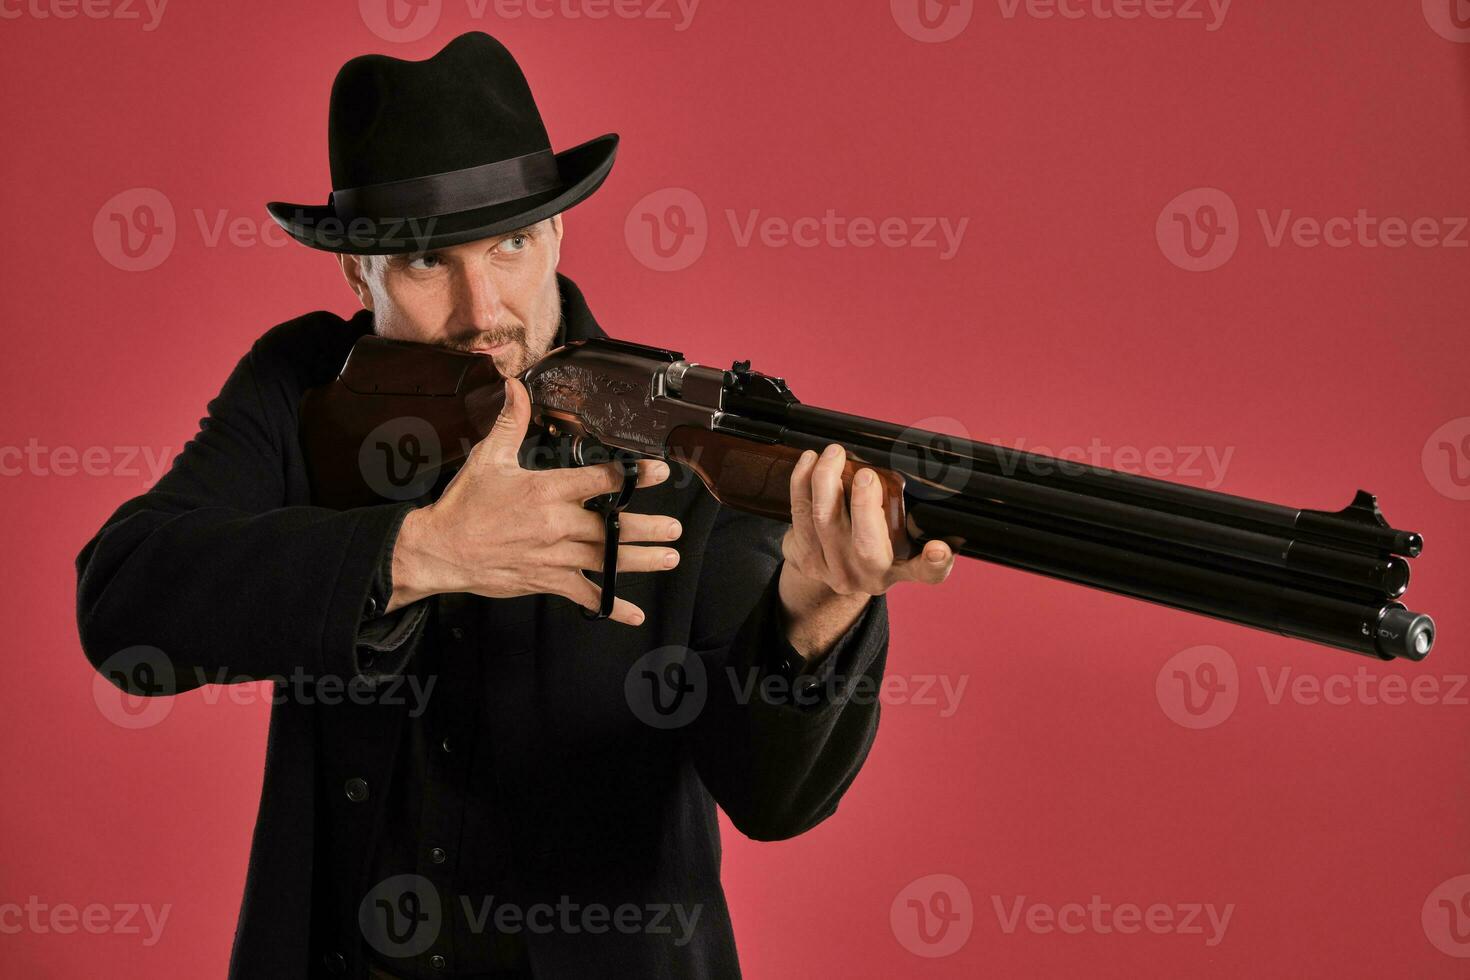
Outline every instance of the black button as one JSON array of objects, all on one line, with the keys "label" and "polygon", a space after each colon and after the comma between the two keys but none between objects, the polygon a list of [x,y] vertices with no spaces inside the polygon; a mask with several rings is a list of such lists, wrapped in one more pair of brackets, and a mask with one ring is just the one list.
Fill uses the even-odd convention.
[{"label": "black button", "polygon": [[371,670],[375,663],[375,656],[371,653],[362,653],[359,657],[360,667],[365,670]]},{"label": "black button", "polygon": [[450,629],[450,634],[453,640],[460,641],[464,638],[464,630],[459,627],[454,627]]},{"label": "black button", "polygon": [[365,606],[365,616],[372,617],[376,615],[378,608],[378,600],[373,596],[369,596],[366,601]]},{"label": "black button", "polygon": [[436,864],[443,864],[447,857],[446,852],[441,848],[436,847],[431,849],[429,853],[431,861]]},{"label": "black button", "polygon": [[347,798],[354,803],[364,802],[369,796],[367,781],[359,777],[354,777],[347,780],[344,787]]},{"label": "black button", "polygon": [[452,753],[452,743],[450,738],[446,737],[441,741],[441,748],[444,753]]},{"label": "black button", "polygon": [[444,969],[447,964],[445,957],[438,954],[436,954],[430,957],[430,965],[435,969]]},{"label": "black button", "polygon": [[346,965],[344,956],[338,952],[324,954],[323,959],[323,964],[328,972],[335,975],[340,975],[345,973],[346,969]]},{"label": "black button", "polygon": [[802,675],[796,679],[795,684],[796,691],[804,698],[808,697],[812,691],[821,686],[816,678],[809,675]]}]

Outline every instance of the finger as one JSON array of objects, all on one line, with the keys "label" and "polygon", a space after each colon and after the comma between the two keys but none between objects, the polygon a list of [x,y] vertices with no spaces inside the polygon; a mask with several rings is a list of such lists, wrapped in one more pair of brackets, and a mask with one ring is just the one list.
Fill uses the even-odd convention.
[{"label": "finger", "polygon": [[569,541],[602,543],[605,536],[603,515],[578,505],[561,504],[553,518],[552,531],[563,539]]},{"label": "finger", "polygon": [[530,400],[527,391],[519,380],[507,377],[504,382],[504,404],[489,434],[482,443],[487,459],[498,464],[519,467],[518,452],[525,438],[530,418]]},{"label": "finger", "polygon": [[895,565],[895,577],[899,580],[904,580],[933,585],[943,582],[953,568],[955,556],[951,546],[942,540],[935,539],[926,543],[920,554]]},{"label": "finger", "polygon": [[670,474],[670,469],[667,463],[656,459],[640,459],[637,464],[639,473],[637,487],[644,488],[662,483]]},{"label": "finger", "polygon": [[884,493],[882,484],[872,469],[864,468],[855,473],[851,492],[850,515],[853,548],[857,557],[869,571],[886,574],[895,559],[884,513]]},{"label": "finger", "polygon": [[846,572],[851,535],[851,530],[842,482],[842,475],[846,457],[844,447],[832,443],[824,451],[815,466],[812,476],[812,520],[828,568],[834,572]]},{"label": "finger", "polygon": [[[590,611],[596,611],[600,608],[601,596],[601,588],[586,578],[580,573],[574,573],[567,578],[565,590],[558,593]],[[610,618],[625,625],[636,626],[642,624],[645,618],[643,611],[635,605],[621,598],[615,598]]]},{"label": "finger", "polygon": [[[674,541],[682,534],[682,525],[675,519],[659,515],[640,514],[624,511],[619,516],[619,542]],[[600,544],[605,540],[604,519],[601,514],[578,505],[562,504],[555,518],[557,534],[567,540]]]},{"label": "finger", "polygon": [[806,563],[808,572],[821,573],[825,571],[825,560],[812,518],[812,477],[818,458],[815,452],[808,450],[801,455],[793,468],[790,483],[790,498],[792,521],[791,535],[796,547],[798,564]]},{"label": "finger", "polygon": [[682,533],[682,526],[678,520],[666,516],[634,513],[625,511],[620,516],[619,542],[657,542],[677,540]]},{"label": "finger", "polygon": [[[654,572],[665,571],[675,568],[679,562],[679,553],[671,548],[630,545],[620,545],[617,554],[617,570],[620,574],[626,572]],[[605,548],[600,544],[570,543],[557,551],[553,560],[561,564],[581,570],[603,572]]]},{"label": "finger", "polygon": [[[565,499],[581,502],[599,495],[620,491],[623,485],[623,471],[620,465],[615,463],[606,463],[563,470],[545,471],[546,477],[552,481],[557,488],[557,494]],[[638,460],[638,487],[657,485],[669,476],[669,466],[660,460]]]}]

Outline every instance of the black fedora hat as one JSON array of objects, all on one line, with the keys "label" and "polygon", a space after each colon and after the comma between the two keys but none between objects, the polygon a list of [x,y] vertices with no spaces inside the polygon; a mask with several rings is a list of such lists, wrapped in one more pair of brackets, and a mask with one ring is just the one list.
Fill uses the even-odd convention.
[{"label": "black fedora hat", "polygon": [[599,187],[612,167],[618,136],[610,133],[555,154],[522,70],[499,40],[479,31],[456,37],[431,58],[414,62],[375,54],[350,59],[337,74],[331,93],[328,135],[333,190],[325,206],[270,202],[268,212],[296,241],[321,250],[357,254],[420,252],[490,237],[540,221],[579,203]]}]

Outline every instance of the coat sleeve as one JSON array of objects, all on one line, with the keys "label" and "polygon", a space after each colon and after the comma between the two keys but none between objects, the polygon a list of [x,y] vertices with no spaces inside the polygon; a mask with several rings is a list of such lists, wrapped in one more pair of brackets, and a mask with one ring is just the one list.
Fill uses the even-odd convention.
[{"label": "coat sleeve", "polygon": [[783,524],[722,508],[708,541],[701,575],[691,647],[703,664],[708,699],[688,732],[697,771],[707,788],[740,832],[755,840],[782,840],[801,834],[832,814],[866,758],[876,734],[879,717],[878,691],[887,651],[888,629],[886,601],[878,596],[805,682],[813,687],[803,696],[793,698],[780,665],[798,656],[786,640],[777,587]]},{"label": "coat sleeve", "polygon": [[[341,511],[309,506],[287,506],[287,455],[294,452],[296,402],[300,393],[282,372],[262,369],[262,340],[240,361],[169,472],[149,491],[123,504],[83,549],[78,558],[78,626],[83,647],[90,661],[120,686],[138,694],[172,694],[208,683],[290,677],[355,679],[360,673],[358,638],[374,573],[411,504],[393,504]],[[148,650],[147,686],[130,685],[131,671],[104,668],[111,658],[136,657],[139,649]]]}]

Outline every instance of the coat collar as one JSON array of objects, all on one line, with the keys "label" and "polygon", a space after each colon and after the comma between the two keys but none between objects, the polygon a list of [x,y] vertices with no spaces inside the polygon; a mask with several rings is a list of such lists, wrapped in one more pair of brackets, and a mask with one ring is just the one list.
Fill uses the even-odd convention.
[{"label": "coat collar", "polygon": [[569,341],[608,337],[599,325],[590,310],[580,289],[570,278],[558,273],[557,279],[561,297],[562,313],[561,326],[553,343],[553,348],[561,346]]}]

